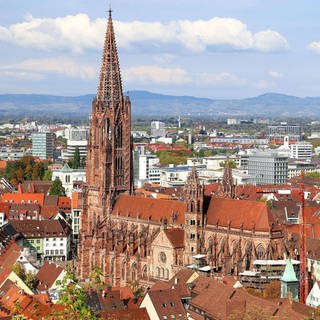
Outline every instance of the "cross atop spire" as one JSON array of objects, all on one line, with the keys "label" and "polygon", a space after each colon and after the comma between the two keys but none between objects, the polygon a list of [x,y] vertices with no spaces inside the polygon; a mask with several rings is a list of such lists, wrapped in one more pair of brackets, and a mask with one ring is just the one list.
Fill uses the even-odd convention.
[{"label": "cross atop spire", "polygon": [[119,65],[118,56],[113,25],[112,16],[112,11],[110,6],[104,46],[100,75],[97,96],[98,101],[104,102],[104,107],[114,109],[119,106],[122,102],[122,90],[121,77]]}]

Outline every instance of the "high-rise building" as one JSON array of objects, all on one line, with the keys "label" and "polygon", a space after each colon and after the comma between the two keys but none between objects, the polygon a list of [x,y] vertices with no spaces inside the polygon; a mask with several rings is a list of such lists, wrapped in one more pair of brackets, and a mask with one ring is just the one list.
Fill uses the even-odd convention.
[{"label": "high-rise building", "polygon": [[151,124],[151,136],[154,137],[164,137],[166,134],[165,123],[164,123],[160,121],[152,121]]},{"label": "high-rise building", "polygon": [[313,147],[311,143],[304,141],[300,141],[298,142],[290,145],[290,156],[291,158],[300,159],[311,159],[312,157],[312,155]]},{"label": "high-rise building", "polygon": [[139,181],[142,185],[143,182],[148,183],[153,183],[160,184],[160,172],[159,168],[154,165],[156,165],[160,162],[159,158],[155,155],[149,154],[139,155]]},{"label": "high-rise building", "polygon": [[67,149],[65,155],[64,153],[64,158],[69,160],[73,158],[76,148],[80,149],[79,150],[80,156],[81,159],[86,157],[86,152],[88,136],[88,130],[85,128],[69,128],[65,130],[65,137],[67,140]]},{"label": "high-rise building", "polygon": [[249,155],[248,162],[248,174],[254,177],[255,181],[257,185],[270,184],[286,184],[288,177],[288,157],[282,155],[276,152],[264,152],[260,151]]},{"label": "high-rise building", "polygon": [[54,144],[54,135],[53,133],[45,132],[39,132],[37,133],[33,133],[31,137],[32,137],[32,155],[36,157],[38,157],[43,160],[45,159],[49,159],[53,158]]},{"label": "high-rise building", "polygon": [[267,130],[267,134],[270,142],[276,144],[282,144],[283,141],[285,136],[288,136],[290,142],[294,142],[302,140],[301,139],[301,127],[298,125],[288,125],[284,123],[280,125],[272,125],[268,126]]}]

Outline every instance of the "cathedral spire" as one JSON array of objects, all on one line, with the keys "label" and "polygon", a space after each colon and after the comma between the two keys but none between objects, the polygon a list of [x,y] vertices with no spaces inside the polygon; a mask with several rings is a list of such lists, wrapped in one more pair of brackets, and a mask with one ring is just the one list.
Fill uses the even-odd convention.
[{"label": "cathedral spire", "polygon": [[109,108],[114,108],[118,106],[122,101],[122,90],[121,77],[117,50],[112,17],[112,11],[110,7],[109,11],[109,15],[103,53],[100,75],[97,96],[97,100],[104,103],[104,107]]},{"label": "cathedral spire", "polygon": [[222,183],[222,190],[225,196],[227,196],[231,198],[234,198],[235,196],[235,187],[233,182],[232,171],[230,164],[229,157],[227,157],[227,159],[225,163],[225,165]]}]

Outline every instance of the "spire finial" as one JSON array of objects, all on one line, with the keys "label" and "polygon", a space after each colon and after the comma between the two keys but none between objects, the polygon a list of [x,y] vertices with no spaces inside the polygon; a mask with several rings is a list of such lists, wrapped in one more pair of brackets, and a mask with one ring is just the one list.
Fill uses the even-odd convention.
[{"label": "spire finial", "polygon": [[109,6],[109,11],[108,9],[109,15],[109,19],[112,19],[112,12],[111,3]]}]

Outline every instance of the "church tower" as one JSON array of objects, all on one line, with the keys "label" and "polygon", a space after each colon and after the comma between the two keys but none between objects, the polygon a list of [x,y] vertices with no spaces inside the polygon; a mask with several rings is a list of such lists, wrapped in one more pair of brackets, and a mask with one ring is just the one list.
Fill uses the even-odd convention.
[{"label": "church tower", "polygon": [[131,193],[132,185],[131,124],[131,106],[129,97],[123,97],[120,71],[112,18],[110,9],[109,14],[97,94],[93,101],[90,122],[89,140],[87,146],[86,181],[84,200],[84,207],[81,224],[81,235],[79,247],[79,273],[81,278],[87,277],[90,271],[99,264],[95,258],[95,246],[103,237],[103,229],[107,219],[110,214],[117,196],[121,193]]},{"label": "church tower", "polygon": [[191,173],[185,185],[184,190],[184,199],[186,211],[185,214],[185,235],[184,239],[185,243],[185,264],[191,264],[191,257],[201,252],[201,245],[203,238],[203,187],[200,183],[195,165],[194,165]]}]

